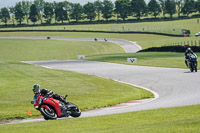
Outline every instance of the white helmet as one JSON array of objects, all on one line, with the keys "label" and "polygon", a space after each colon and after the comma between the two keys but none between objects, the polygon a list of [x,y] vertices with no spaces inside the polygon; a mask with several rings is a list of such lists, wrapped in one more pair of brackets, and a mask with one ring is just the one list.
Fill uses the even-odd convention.
[{"label": "white helmet", "polygon": [[192,50],[189,46],[189,48],[187,48],[187,52],[190,52],[188,53],[192,52]]}]

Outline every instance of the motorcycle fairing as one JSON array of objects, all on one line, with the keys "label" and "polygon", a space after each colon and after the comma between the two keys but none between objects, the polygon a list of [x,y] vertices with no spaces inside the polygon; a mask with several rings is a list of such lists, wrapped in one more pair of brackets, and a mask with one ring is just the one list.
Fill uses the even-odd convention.
[{"label": "motorcycle fairing", "polygon": [[43,99],[43,104],[47,104],[51,106],[55,109],[56,112],[58,117],[62,116],[61,115],[61,109],[59,104],[59,100],[56,100],[52,98],[46,98],[48,99]]}]

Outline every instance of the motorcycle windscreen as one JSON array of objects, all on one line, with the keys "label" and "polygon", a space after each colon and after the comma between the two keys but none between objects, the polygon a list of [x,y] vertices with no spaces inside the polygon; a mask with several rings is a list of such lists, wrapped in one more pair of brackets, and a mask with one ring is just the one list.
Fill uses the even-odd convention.
[{"label": "motorcycle windscreen", "polygon": [[34,100],[34,104],[35,104],[39,95],[40,94],[35,94],[33,98]]}]

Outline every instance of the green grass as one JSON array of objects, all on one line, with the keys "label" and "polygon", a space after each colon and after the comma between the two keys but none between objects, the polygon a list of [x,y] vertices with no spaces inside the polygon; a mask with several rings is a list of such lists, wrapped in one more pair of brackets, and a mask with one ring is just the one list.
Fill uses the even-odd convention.
[{"label": "green grass", "polygon": [[133,87],[129,85],[121,84],[114,81],[78,73],[66,71],[51,70],[35,66],[25,64],[21,63],[1,63],[0,70],[1,77],[0,78],[0,98],[1,96],[0,105],[0,121],[17,117],[27,118],[27,112],[30,108],[33,116],[38,116],[41,114],[34,109],[30,102],[33,98],[32,87],[33,84],[38,83],[42,85],[42,87],[53,90],[54,92],[62,95],[69,94],[69,100],[74,103],[75,103],[83,110],[91,109],[96,108],[113,105],[130,100],[134,99],[138,99],[152,97],[152,94],[146,91]]},{"label": "green grass", "polygon": [[1,49],[0,50],[0,60],[3,61],[11,61],[40,60],[58,60],[77,59],[78,54],[79,55],[87,55],[111,53],[124,53],[124,50],[119,46],[118,45],[105,42],[88,42],[72,41],[68,41],[48,40],[34,40],[26,39],[28,40],[16,39],[9,39],[11,40],[5,39],[1,39],[0,44]]},{"label": "green grass", "polygon": [[[141,52],[137,53],[121,54],[112,54],[100,55],[88,56],[87,59],[92,60],[104,62],[109,62],[123,64],[131,65],[148,66],[162,67],[177,68],[187,68],[184,61],[184,53],[166,52]],[[127,63],[127,58],[136,58],[138,59],[137,63]],[[199,55],[200,57],[200,53],[196,53],[198,57]],[[198,66],[198,69],[200,69],[200,66]],[[199,63],[199,58],[198,61]]]},{"label": "green grass", "polygon": [[85,74],[82,74],[74,72],[57,70],[52,70],[19,62],[25,60],[49,60],[60,59],[58,60],[76,59],[78,54],[84,54],[88,55],[99,54],[124,52],[122,48],[115,44],[108,43],[102,42],[73,42],[67,41],[33,40],[13,40],[1,39],[0,44],[0,98],[0,121],[4,121],[12,119],[26,118],[30,117],[27,114],[28,109],[31,109],[32,117],[41,116],[39,112],[34,109],[30,102],[33,98],[32,88],[33,84],[39,83],[44,88],[50,89],[57,93],[62,95],[69,94],[69,101],[70,101],[76,104],[83,110],[91,109],[96,108],[113,105],[123,102],[135,99],[139,99],[143,98],[154,97],[151,93],[135,87],[128,85],[119,83],[109,79],[105,79]]},{"label": "green grass", "polygon": [[33,133],[37,132],[42,133],[54,132],[65,133],[65,132],[72,133],[126,133],[156,133],[199,133],[200,127],[199,125],[200,121],[200,105],[196,105],[194,106],[178,107],[172,108],[143,111],[112,115],[96,117],[87,118],[71,119],[51,121],[36,122],[30,123],[19,124],[11,125],[6,125],[0,126],[1,133],[27,133],[25,132]]},{"label": "green grass", "polygon": [[64,30],[77,30],[102,31],[114,31],[119,32],[117,31],[124,32],[130,31],[149,32],[167,33],[172,34],[182,34],[181,29],[187,29],[191,31],[191,35],[194,36],[194,34],[200,31],[199,24],[197,24],[197,19],[188,19],[184,20],[168,21],[156,22],[152,22],[132,23],[113,24],[102,24],[78,25],[71,25],[53,26],[26,27],[8,28],[1,28],[0,30]]}]

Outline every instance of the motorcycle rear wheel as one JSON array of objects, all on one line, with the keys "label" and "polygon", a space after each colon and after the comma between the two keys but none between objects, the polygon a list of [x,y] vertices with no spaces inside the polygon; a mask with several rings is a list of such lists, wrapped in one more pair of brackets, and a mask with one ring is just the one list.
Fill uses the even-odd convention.
[{"label": "motorcycle rear wheel", "polygon": [[41,114],[43,115],[45,120],[52,120],[57,119],[57,115],[56,112],[52,107],[48,106],[49,107],[48,111],[45,107],[41,107],[40,110]]}]

